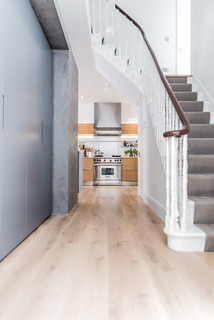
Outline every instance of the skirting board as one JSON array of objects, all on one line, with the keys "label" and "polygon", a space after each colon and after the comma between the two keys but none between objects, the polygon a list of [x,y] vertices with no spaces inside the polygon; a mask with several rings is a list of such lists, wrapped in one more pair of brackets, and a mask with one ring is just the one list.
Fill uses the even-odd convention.
[{"label": "skirting board", "polygon": [[165,208],[159,203],[150,196],[145,193],[143,193],[143,201],[144,201],[146,205],[148,205],[155,214],[164,222],[165,222],[165,217],[166,213],[165,212]]},{"label": "skirting board", "polygon": [[93,181],[84,181],[83,184],[85,186],[93,186]]},{"label": "skirting board", "polygon": [[138,182],[126,181],[122,181],[122,186],[138,186]]}]

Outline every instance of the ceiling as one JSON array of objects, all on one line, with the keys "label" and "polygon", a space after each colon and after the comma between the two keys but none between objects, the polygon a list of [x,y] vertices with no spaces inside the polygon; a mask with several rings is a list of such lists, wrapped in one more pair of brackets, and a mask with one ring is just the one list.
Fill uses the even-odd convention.
[{"label": "ceiling", "polygon": [[99,74],[96,71],[94,61],[93,52],[91,47],[90,36],[86,6],[86,0],[55,0],[55,4],[57,8],[68,42],[70,45],[78,67],[79,73],[79,103],[84,104],[90,104],[96,102],[115,102],[130,103],[124,95]]}]

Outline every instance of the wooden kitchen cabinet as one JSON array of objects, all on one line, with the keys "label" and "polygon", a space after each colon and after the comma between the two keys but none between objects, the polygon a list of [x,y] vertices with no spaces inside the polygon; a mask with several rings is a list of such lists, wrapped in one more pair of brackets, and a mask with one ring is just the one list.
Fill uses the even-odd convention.
[{"label": "wooden kitchen cabinet", "polygon": [[94,159],[92,158],[83,158],[83,181],[92,181],[93,183],[93,165]]},{"label": "wooden kitchen cabinet", "polygon": [[94,123],[79,123],[78,126],[78,134],[94,134]]},{"label": "wooden kitchen cabinet", "polygon": [[136,123],[122,123],[121,126],[122,130],[122,134],[133,134],[138,135],[138,124]]},{"label": "wooden kitchen cabinet", "polygon": [[128,181],[137,182],[138,180],[138,158],[123,158],[122,163],[122,181]]}]

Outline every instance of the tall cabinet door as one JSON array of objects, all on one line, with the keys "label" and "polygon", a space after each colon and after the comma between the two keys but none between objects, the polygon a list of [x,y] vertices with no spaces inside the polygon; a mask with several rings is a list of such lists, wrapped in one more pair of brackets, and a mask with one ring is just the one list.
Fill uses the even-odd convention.
[{"label": "tall cabinet door", "polygon": [[26,59],[26,48],[25,44],[27,15],[28,9],[27,2],[24,0],[17,1],[8,0],[3,1],[4,5],[3,13],[4,33],[3,37],[4,41],[4,80],[3,84],[4,96],[4,121],[2,145],[2,173],[1,177],[2,191],[2,204],[1,202],[2,216],[1,249],[1,257],[6,255],[12,249],[25,237],[26,233],[26,141],[25,102],[26,96],[22,93],[26,92],[24,87],[26,83],[26,69],[25,65]]},{"label": "tall cabinet door", "polygon": [[[50,48],[32,9],[29,7],[29,32],[28,47],[30,50],[31,61],[28,62],[34,64],[34,72],[33,76],[29,77],[28,88],[28,92],[31,93],[31,100],[28,106],[28,122],[30,122],[29,131],[29,136],[34,137],[28,141],[27,164],[27,235],[31,232],[51,214],[52,205],[51,201],[52,187],[51,179],[52,175],[52,142],[51,144],[52,130],[51,126],[52,122],[52,71],[52,55]],[[31,65],[29,65],[27,69],[31,70]],[[34,37],[30,37],[33,31]],[[43,73],[41,77],[41,69]]]},{"label": "tall cabinet door", "polygon": [[[0,244],[2,239],[2,234],[2,185],[1,181],[2,173],[2,147],[3,121],[4,98],[3,94],[3,15],[4,17],[3,10],[3,3],[4,2],[0,1],[0,39],[1,43],[0,48]],[[1,245],[0,247],[0,258],[1,256]]]}]

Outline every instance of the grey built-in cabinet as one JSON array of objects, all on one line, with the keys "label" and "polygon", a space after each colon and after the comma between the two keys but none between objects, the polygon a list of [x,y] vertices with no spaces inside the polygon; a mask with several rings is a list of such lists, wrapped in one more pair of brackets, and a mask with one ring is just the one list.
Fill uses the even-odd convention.
[{"label": "grey built-in cabinet", "polygon": [[52,53],[28,0],[0,0],[0,7],[0,134],[0,260],[4,257],[43,221],[51,214],[52,202]]}]

